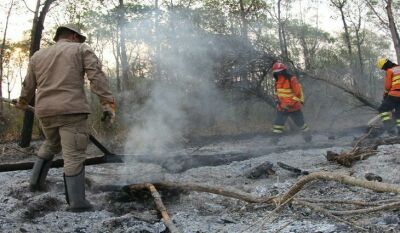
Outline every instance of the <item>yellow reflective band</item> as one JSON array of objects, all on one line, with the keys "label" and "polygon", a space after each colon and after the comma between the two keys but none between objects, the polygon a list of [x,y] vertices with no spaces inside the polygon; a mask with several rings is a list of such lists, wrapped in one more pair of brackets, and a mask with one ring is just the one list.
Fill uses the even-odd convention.
[{"label": "yellow reflective band", "polygon": [[277,91],[279,93],[292,93],[292,89],[284,88],[278,88]]},{"label": "yellow reflective band", "polygon": [[382,121],[387,121],[391,120],[391,117],[389,116],[387,117],[382,117]]},{"label": "yellow reflective band", "polygon": [[277,96],[280,97],[293,97],[293,94],[282,94],[278,93]]},{"label": "yellow reflective band", "polygon": [[399,80],[392,82],[392,86],[395,85],[400,84],[400,80]]},{"label": "yellow reflective band", "polygon": [[295,96],[294,95],[293,100],[294,100],[298,102],[302,102],[301,99]]},{"label": "yellow reflective band", "polygon": [[392,80],[392,82],[395,81],[400,80],[400,76],[394,76]]},{"label": "yellow reflective band", "polygon": [[379,114],[381,117],[389,116],[390,114],[390,112],[383,112]]},{"label": "yellow reflective band", "polygon": [[396,119],[396,122],[399,123],[400,123],[400,119]]},{"label": "yellow reflective band", "polygon": [[274,130],[271,132],[276,133],[278,133],[279,134],[284,132],[281,130]]},{"label": "yellow reflective band", "polygon": [[308,131],[309,129],[308,125],[306,123],[302,128],[301,126],[301,130],[304,131]]},{"label": "yellow reflective band", "polygon": [[282,129],[285,127],[282,125],[273,125],[273,128],[276,129]]}]

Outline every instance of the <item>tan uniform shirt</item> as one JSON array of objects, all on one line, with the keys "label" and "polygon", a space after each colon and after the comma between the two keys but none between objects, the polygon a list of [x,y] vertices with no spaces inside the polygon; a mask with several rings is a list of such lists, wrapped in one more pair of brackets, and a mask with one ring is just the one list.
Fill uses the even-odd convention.
[{"label": "tan uniform shirt", "polygon": [[56,44],[50,47],[39,50],[32,56],[28,68],[27,75],[23,83],[23,87],[21,91],[20,100],[25,101],[29,103],[36,91],[35,114],[39,117],[45,117],[68,114],[85,113],[90,113],[90,108],[84,90],[84,74],[86,73],[92,92],[99,96],[101,103],[112,103],[114,99],[109,89],[105,73],[101,69],[101,65],[99,60],[91,48],[86,44],[72,42],[66,39],[60,39]]}]

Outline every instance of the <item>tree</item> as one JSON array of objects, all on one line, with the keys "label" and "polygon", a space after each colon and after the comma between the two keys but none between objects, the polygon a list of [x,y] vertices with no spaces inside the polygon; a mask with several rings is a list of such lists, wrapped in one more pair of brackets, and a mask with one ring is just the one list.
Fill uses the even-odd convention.
[{"label": "tree", "polygon": [[336,7],[340,12],[344,30],[345,32],[344,36],[348,51],[349,56],[352,57],[352,49],[350,36],[349,27],[348,27],[345,15],[344,8],[346,5],[348,1],[346,0],[330,0],[330,1],[334,7]]},{"label": "tree", "polygon": [[[31,40],[29,56],[31,57],[34,53],[40,49],[40,43],[42,35],[42,32],[44,28],[44,22],[47,14],[52,3],[57,0],[45,0],[45,1],[41,9],[41,0],[37,0],[36,8],[34,12],[34,17],[31,32]],[[25,111],[22,130],[21,135],[21,140],[19,144],[20,147],[29,147],[31,141],[34,118],[34,113],[29,111]],[[33,107],[35,103],[34,97],[30,103]]]},{"label": "tree", "polygon": [[[398,10],[399,1],[387,0],[382,1],[366,0],[366,2],[372,12],[378,20],[380,26],[384,26],[390,33],[394,48],[396,53],[397,61],[399,64],[400,60],[400,38],[396,24],[396,19],[393,14],[393,5],[396,4]],[[383,13],[381,13],[383,8],[385,9],[384,13],[386,13],[387,19],[385,19],[381,16]],[[384,5],[382,4],[386,4],[386,6]]]},{"label": "tree", "polygon": [[[0,97],[2,97],[3,96],[2,91],[3,70],[3,65],[5,53],[6,43],[7,32],[8,28],[9,20],[14,4],[14,0],[11,0],[10,6],[7,12],[7,14],[5,24],[2,41],[0,49]],[[0,121],[4,120],[3,119],[3,104],[1,101],[0,106]]]}]

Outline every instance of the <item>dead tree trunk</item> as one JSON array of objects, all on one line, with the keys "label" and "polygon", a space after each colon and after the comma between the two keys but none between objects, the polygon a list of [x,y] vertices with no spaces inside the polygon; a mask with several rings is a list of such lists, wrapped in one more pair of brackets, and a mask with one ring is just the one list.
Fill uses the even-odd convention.
[{"label": "dead tree trunk", "polygon": [[[38,0],[35,12],[31,33],[31,38],[30,51],[29,56],[31,57],[34,53],[40,49],[40,43],[42,35],[42,32],[44,28],[44,24],[45,18],[47,14],[52,3],[57,0],[46,0],[39,15],[40,5],[40,0]],[[21,135],[21,140],[19,146],[24,148],[29,146],[31,141],[34,118],[34,113],[29,111],[25,111],[22,130]],[[34,96],[30,103],[31,107],[35,105],[35,99]]]},{"label": "dead tree trunk", "polygon": [[400,61],[400,39],[399,34],[397,30],[393,14],[392,5],[392,0],[387,0],[386,2],[387,4],[386,9],[388,17],[389,23],[389,27],[391,34],[394,46],[396,52],[397,60],[398,64]]}]

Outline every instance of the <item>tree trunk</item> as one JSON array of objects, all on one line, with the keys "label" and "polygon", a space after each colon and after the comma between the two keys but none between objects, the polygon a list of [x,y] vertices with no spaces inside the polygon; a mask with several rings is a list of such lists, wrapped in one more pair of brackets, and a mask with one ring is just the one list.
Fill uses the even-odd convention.
[{"label": "tree trunk", "polygon": [[240,10],[241,28],[241,36],[243,40],[248,40],[248,23],[246,17],[246,11],[244,7],[243,0],[240,0],[239,2]]},{"label": "tree trunk", "polygon": [[[6,19],[2,42],[0,50],[0,97],[4,96],[3,95],[2,90],[2,85],[3,69],[4,55],[6,43],[6,39],[9,21],[9,18],[11,14],[12,9],[14,4],[14,0],[11,0],[11,2],[9,10],[8,10]],[[4,116],[3,115],[3,105],[4,104],[0,103],[0,121],[2,121]]]},{"label": "tree trunk", "polygon": [[343,8],[347,2],[347,0],[331,0],[331,3],[340,11],[343,24],[343,25],[345,32],[345,40],[349,55],[352,56],[352,50],[350,38],[350,35],[344,12]]},{"label": "tree trunk", "polygon": [[396,27],[392,9],[392,0],[386,0],[387,4],[386,9],[388,17],[389,23],[389,27],[391,34],[394,46],[396,52],[397,62],[398,64],[400,61],[400,39],[399,34]]},{"label": "tree trunk", "polygon": [[[34,17],[31,33],[31,38],[30,51],[29,56],[31,57],[34,53],[40,49],[40,43],[42,35],[42,32],[44,28],[44,24],[45,18],[49,10],[51,4],[57,0],[46,0],[43,5],[42,9],[39,15],[40,4],[40,0],[38,0],[35,12]],[[20,147],[29,147],[31,141],[34,118],[34,113],[30,111],[25,111],[24,119],[23,122],[23,126],[21,134],[21,140],[19,144]],[[34,96],[30,103],[30,105],[34,106],[35,102]]]},{"label": "tree trunk", "polygon": [[121,92],[122,90],[121,84],[120,69],[120,54],[119,35],[119,29],[117,25],[116,33],[116,37],[111,39],[112,45],[114,58],[116,63],[115,71],[116,75],[117,87],[118,92]]},{"label": "tree trunk", "polygon": [[154,5],[155,14],[154,17],[154,55],[153,55],[155,60],[154,65],[153,76],[157,78],[155,79],[159,79],[161,76],[161,66],[160,62],[161,58],[161,45],[160,38],[158,34],[159,33],[160,17],[159,0],[155,0]]},{"label": "tree trunk", "polygon": [[119,0],[119,17],[118,21],[120,33],[120,50],[121,54],[120,54],[122,70],[122,88],[123,90],[127,88],[128,86],[129,79],[130,75],[128,59],[127,54],[126,44],[125,42],[126,38],[125,23],[125,8],[123,0]]},{"label": "tree trunk", "polygon": [[281,0],[279,0],[278,3],[278,28],[279,40],[281,51],[281,56],[284,60],[284,62],[288,61],[289,57],[288,58],[288,53],[286,40],[286,36],[284,26],[284,22],[282,22],[281,13]]},{"label": "tree trunk", "polygon": [[343,10],[343,6],[340,8],[339,8],[341,15],[342,19],[345,32],[345,39],[350,57],[352,56],[352,48],[350,39],[350,35],[347,24],[344,14]]}]

